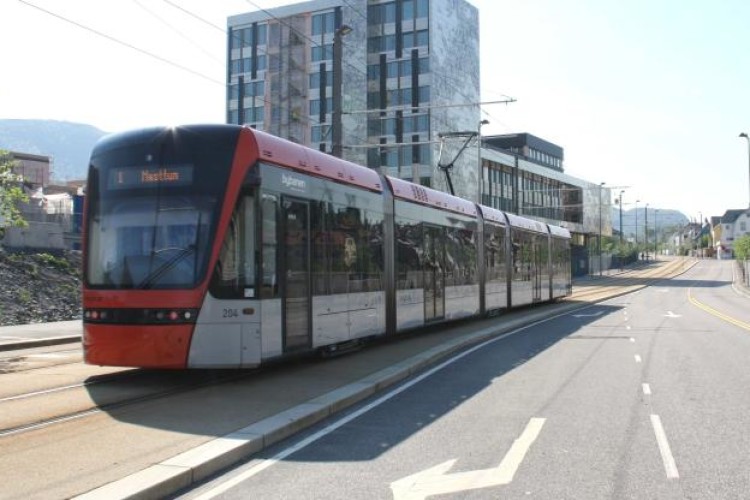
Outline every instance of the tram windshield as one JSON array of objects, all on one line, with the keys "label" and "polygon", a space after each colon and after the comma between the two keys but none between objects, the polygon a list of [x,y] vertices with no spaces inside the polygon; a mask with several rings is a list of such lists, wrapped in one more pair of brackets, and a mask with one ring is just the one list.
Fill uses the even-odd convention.
[{"label": "tram windshield", "polygon": [[238,129],[184,127],[161,129],[150,129],[117,135],[97,146],[92,155],[87,190],[85,279],[88,287],[104,289],[163,289],[194,288],[205,278],[216,226],[237,140]]},{"label": "tram windshield", "polygon": [[160,195],[113,199],[101,204],[101,209],[89,221],[88,281],[91,286],[140,289],[188,287],[197,283],[202,275],[203,266],[209,247],[209,230],[215,203],[213,198],[205,196]]}]

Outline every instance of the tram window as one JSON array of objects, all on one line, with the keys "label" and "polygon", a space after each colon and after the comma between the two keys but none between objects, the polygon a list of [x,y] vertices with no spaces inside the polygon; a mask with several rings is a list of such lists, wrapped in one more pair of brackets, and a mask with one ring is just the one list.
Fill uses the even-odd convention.
[{"label": "tram window", "polygon": [[446,285],[468,285],[477,283],[477,267],[476,232],[467,229],[452,228],[446,229],[447,235],[447,242],[446,246],[448,262],[446,270]]},{"label": "tram window", "polygon": [[529,281],[531,277],[532,241],[532,237],[529,233],[519,230],[514,230],[513,237],[512,251],[513,271],[513,280],[518,281]]},{"label": "tram window", "polygon": [[462,262],[460,244],[457,239],[457,230],[452,228],[441,228],[445,238],[445,253],[446,263],[444,271],[445,281],[445,286],[452,286],[460,284],[460,279]]},{"label": "tram window", "polygon": [[335,294],[361,291],[356,279],[350,280],[350,276],[357,273],[357,253],[359,240],[358,235],[360,223],[360,210],[355,208],[335,205],[332,204],[332,230],[328,248],[331,266],[331,292]]},{"label": "tram window", "polygon": [[221,298],[256,298],[255,279],[255,220],[254,197],[245,195],[239,202],[230,220],[221,249],[212,285],[212,293]]},{"label": "tram window", "polygon": [[489,226],[485,225],[485,256],[487,272],[486,277],[486,282],[501,281],[505,281],[505,229],[502,227]]},{"label": "tram window", "polygon": [[318,295],[351,293],[382,290],[383,258],[382,254],[383,234],[383,218],[382,214],[348,206],[322,202],[311,205],[311,226],[313,246],[313,294]]},{"label": "tram window", "polygon": [[407,289],[422,288],[422,260],[423,243],[422,226],[419,222],[405,218],[397,218],[395,222],[396,240],[397,244],[396,255],[397,289]]},{"label": "tram window", "polygon": [[261,298],[277,298],[279,295],[279,286],[277,278],[277,216],[278,198],[276,195],[264,192],[262,195],[261,208],[261,223],[262,269]]}]

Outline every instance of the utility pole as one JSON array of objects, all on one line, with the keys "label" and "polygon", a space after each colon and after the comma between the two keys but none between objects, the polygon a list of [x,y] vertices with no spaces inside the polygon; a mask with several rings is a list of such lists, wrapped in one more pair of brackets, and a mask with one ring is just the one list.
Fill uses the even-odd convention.
[{"label": "utility pole", "polygon": [[342,157],[342,100],[343,102],[342,67],[343,52],[342,47],[342,37],[352,32],[352,28],[345,24],[343,24],[335,30],[333,44],[333,77],[332,127],[332,155],[336,157]]},{"label": "utility pole", "polygon": [[623,237],[624,231],[623,227],[622,208],[622,196],[625,190],[621,190],[619,194],[619,216],[620,238],[620,246],[624,245],[623,244]]}]

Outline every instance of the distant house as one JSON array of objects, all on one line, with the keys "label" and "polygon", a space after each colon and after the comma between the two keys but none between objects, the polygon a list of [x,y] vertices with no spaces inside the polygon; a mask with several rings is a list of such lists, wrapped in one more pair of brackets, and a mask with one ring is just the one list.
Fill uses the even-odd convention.
[{"label": "distant house", "polygon": [[734,241],[746,234],[750,233],[750,209],[734,209],[727,210],[718,223],[714,227],[713,235],[714,241],[714,247],[716,251],[717,258],[722,259],[728,259],[733,258],[733,251]]},{"label": "distant house", "polygon": [[698,241],[704,230],[700,223],[691,222],[681,228],[671,236],[670,246],[674,249],[676,255],[681,251],[688,251],[692,254],[698,247]]},{"label": "distant house", "polygon": [[50,181],[51,163],[51,158],[46,156],[10,151],[11,158],[14,162],[13,172],[21,178],[24,184],[36,187],[44,186],[48,185]]},{"label": "distant house", "polygon": [[26,249],[59,251],[65,249],[80,249],[80,220],[83,202],[83,190],[78,184],[72,183],[66,186],[50,186],[50,166],[51,162],[49,157],[16,152],[10,152],[15,164],[13,170],[22,180],[22,185],[30,201],[18,206],[22,217],[29,224],[25,227],[6,227],[0,239],[0,245],[14,249]]}]

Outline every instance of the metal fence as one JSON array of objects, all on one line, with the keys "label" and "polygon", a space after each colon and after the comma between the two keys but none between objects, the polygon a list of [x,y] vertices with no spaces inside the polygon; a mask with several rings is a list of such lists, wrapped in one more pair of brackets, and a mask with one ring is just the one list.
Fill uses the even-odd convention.
[{"label": "metal fence", "polygon": [[740,276],[740,280],[745,287],[750,287],[750,260],[742,261],[737,260],[736,263]]}]

